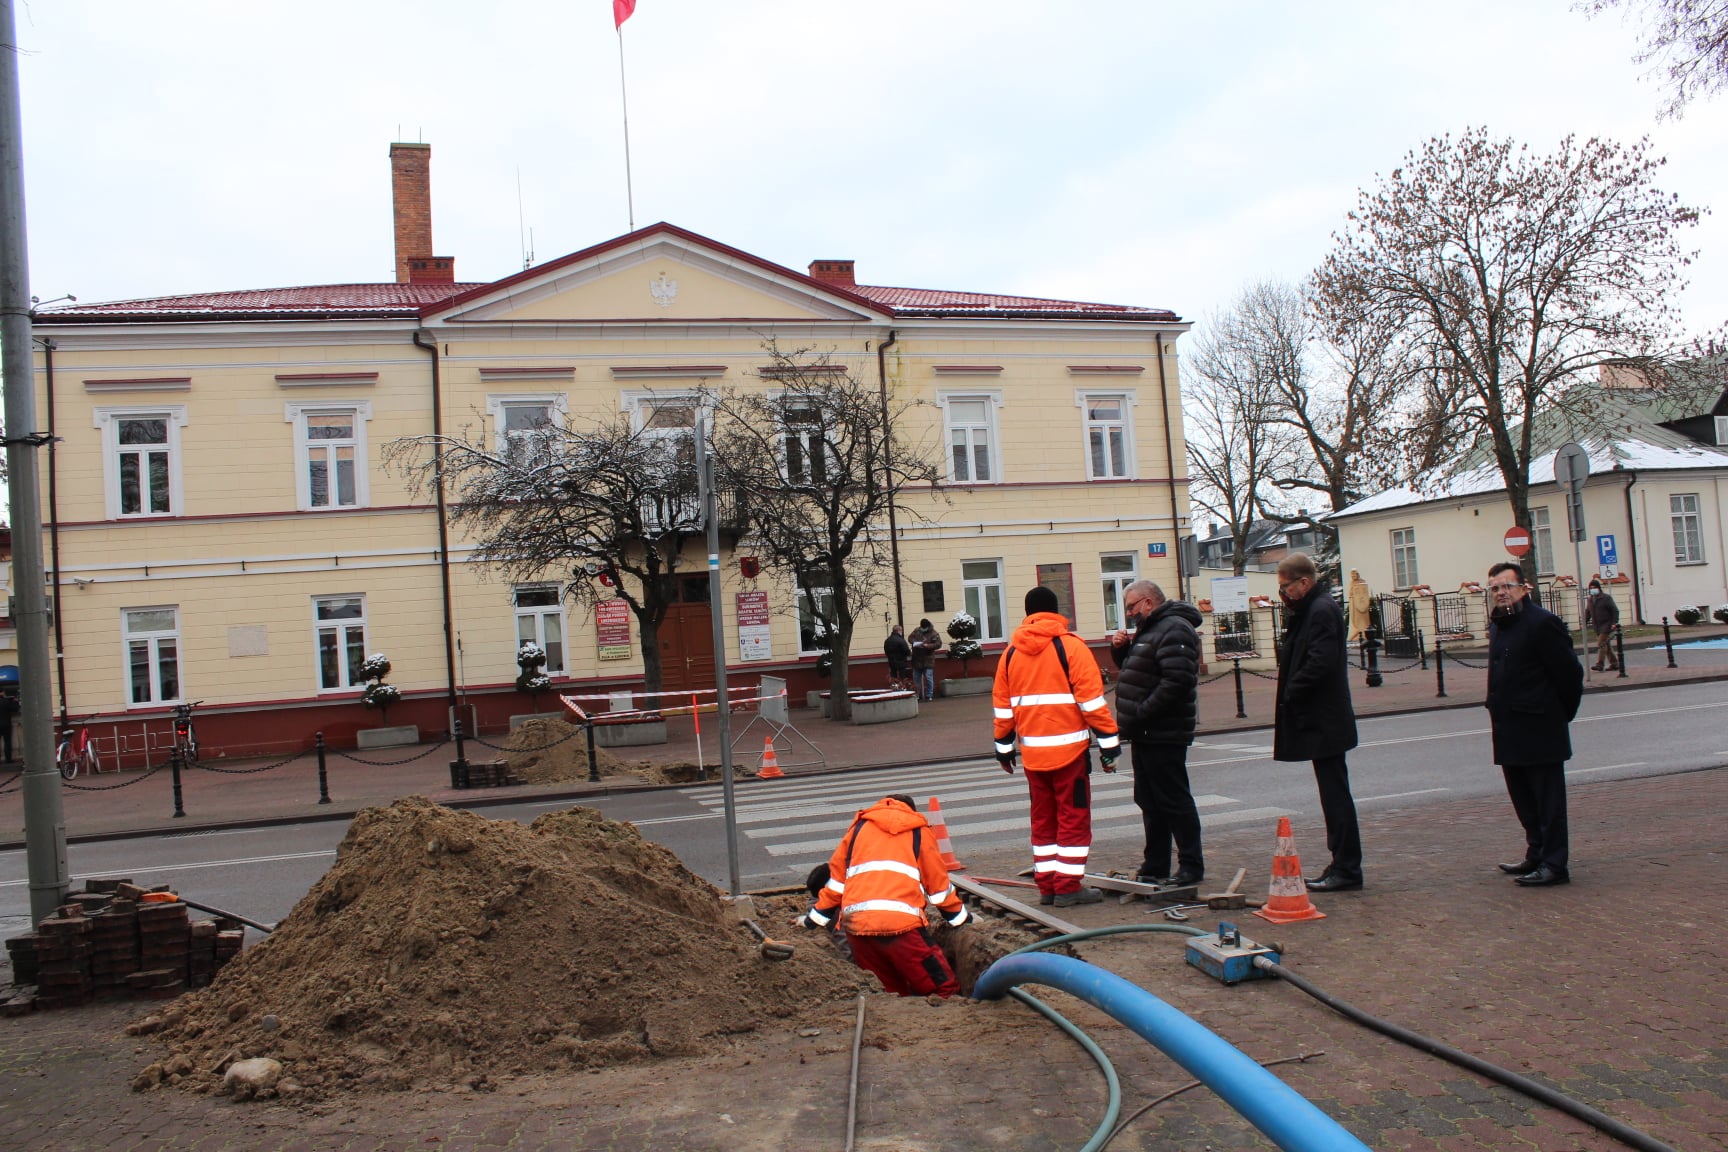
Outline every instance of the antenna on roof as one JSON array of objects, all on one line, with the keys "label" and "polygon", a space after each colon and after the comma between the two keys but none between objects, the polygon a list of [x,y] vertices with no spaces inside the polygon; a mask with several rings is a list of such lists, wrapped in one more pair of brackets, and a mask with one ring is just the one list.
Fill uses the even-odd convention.
[{"label": "antenna on roof", "polygon": [[531,233],[525,229],[525,218],[523,210],[522,191],[522,185],[519,164],[516,170],[518,201],[519,225],[519,244],[521,248],[523,259],[523,270],[531,268],[533,258],[531,239],[524,239],[524,235],[531,237]]}]

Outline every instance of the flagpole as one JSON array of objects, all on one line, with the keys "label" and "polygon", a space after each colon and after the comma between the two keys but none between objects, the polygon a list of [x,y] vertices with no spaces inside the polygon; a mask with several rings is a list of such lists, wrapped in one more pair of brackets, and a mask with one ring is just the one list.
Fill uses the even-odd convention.
[{"label": "flagpole", "polygon": [[628,124],[627,89],[625,74],[625,62],[621,23],[617,27],[620,61],[620,73],[626,169],[627,203],[629,231],[634,232],[633,191]]}]

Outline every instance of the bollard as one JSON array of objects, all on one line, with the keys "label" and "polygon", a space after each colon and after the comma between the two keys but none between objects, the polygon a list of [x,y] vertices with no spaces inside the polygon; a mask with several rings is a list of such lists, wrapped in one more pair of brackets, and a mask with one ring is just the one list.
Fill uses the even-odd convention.
[{"label": "bollard", "polygon": [[588,781],[595,782],[600,782],[597,759],[594,724],[590,721],[586,726],[586,739],[589,769]]},{"label": "bollard", "polygon": [[470,766],[466,758],[462,722],[458,717],[452,721],[452,734],[456,750],[456,759],[451,762],[452,787],[467,789],[470,782],[469,772]]},{"label": "bollard", "polygon": [[1663,615],[1662,622],[1664,640],[1667,656],[1667,668],[1677,668],[1674,655],[1669,618]]},{"label": "bollard", "polygon": [[1425,644],[1425,634],[1418,628],[1417,635],[1418,649],[1421,669],[1426,671],[1428,667],[1427,656],[1427,650]]},{"label": "bollard", "polygon": [[1381,644],[1371,631],[1362,643],[1366,657],[1366,686],[1372,688],[1382,686],[1383,682],[1383,676],[1378,670],[1378,651]]},{"label": "bollard", "polygon": [[1620,625],[1615,624],[1615,640],[1618,669],[1618,678],[1628,678],[1625,655],[1624,656],[1623,630]]},{"label": "bollard", "polygon": [[1434,652],[1435,667],[1437,686],[1437,698],[1446,698],[1447,694],[1445,689],[1444,668],[1444,656],[1442,640],[1437,636]]},{"label": "bollard", "polygon": [[1237,718],[1246,718],[1245,701],[1240,658],[1232,660],[1237,711],[1236,714]]},{"label": "bollard", "polygon": [[319,792],[318,804],[330,804],[331,800],[328,792],[327,777],[326,748],[323,731],[315,732],[315,743]]},{"label": "bollard", "polygon": [[174,806],[173,818],[182,818],[186,816],[183,806],[182,783],[182,774],[183,758],[181,746],[176,741],[170,760]]}]

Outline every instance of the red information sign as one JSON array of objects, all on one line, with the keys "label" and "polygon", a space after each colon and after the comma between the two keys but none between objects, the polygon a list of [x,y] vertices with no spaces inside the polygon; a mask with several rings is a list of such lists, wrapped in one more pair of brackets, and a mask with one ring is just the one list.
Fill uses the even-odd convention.
[{"label": "red information sign", "polygon": [[769,625],[771,621],[767,590],[741,591],[736,594],[737,614],[739,626],[748,626]]},{"label": "red information sign", "polygon": [[629,605],[623,600],[617,598],[596,603],[595,611],[598,657],[603,660],[628,659],[631,654],[631,634]]},{"label": "red information sign", "polygon": [[1515,557],[1522,557],[1530,551],[1531,545],[1531,538],[1529,533],[1526,529],[1515,526],[1507,531],[1503,539],[1504,547],[1509,554]]}]

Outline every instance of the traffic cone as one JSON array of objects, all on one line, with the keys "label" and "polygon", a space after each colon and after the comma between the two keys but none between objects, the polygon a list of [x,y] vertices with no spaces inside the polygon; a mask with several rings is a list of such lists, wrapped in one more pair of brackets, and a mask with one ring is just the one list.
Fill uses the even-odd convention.
[{"label": "traffic cone", "polygon": [[1295,847],[1289,817],[1280,817],[1277,827],[1277,843],[1273,864],[1268,898],[1264,906],[1253,914],[1276,924],[1281,924],[1325,918],[1325,914],[1319,911],[1310,900]]},{"label": "traffic cone", "polygon": [[965,865],[957,859],[953,851],[949,833],[942,813],[939,799],[933,796],[929,801],[929,810],[928,823],[933,828],[942,862],[946,869],[950,871],[965,870]]},{"label": "traffic cone", "polygon": [[776,753],[772,741],[772,737],[767,737],[761,758],[759,770],[757,774],[759,779],[783,778],[785,774],[778,766]]}]

